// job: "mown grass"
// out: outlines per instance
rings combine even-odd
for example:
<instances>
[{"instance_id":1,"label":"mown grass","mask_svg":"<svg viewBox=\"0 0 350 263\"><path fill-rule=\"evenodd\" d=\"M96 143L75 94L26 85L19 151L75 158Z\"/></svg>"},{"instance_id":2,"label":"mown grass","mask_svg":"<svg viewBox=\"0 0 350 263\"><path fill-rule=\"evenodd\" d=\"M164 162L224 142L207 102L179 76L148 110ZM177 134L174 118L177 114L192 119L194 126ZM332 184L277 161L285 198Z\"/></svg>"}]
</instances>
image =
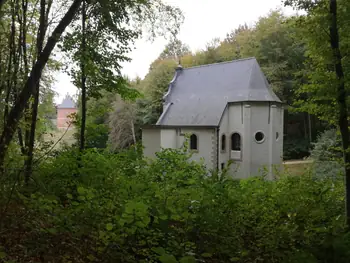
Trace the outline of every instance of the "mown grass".
<instances>
[{"instance_id":1,"label":"mown grass","mask_svg":"<svg viewBox=\"0 0 350 263\"><path fill-rule=\"evenodd\" d=\"M310 172L313 167L313 162L311 161L307 161L301 160L299 161L295 161L285 162L283 166L284 170L284 172L290 175L297 175L299 176L307 173Z\"/></svg>"}]
</instances>

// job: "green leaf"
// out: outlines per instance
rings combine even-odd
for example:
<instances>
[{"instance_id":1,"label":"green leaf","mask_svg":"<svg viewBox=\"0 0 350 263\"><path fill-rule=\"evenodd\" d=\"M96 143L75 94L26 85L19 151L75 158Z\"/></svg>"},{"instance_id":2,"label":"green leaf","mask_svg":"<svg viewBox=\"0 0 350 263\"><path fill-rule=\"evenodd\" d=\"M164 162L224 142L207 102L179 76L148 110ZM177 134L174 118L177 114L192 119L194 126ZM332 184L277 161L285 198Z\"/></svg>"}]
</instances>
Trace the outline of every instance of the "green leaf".
<instances>
[{"instance_id":1,"label":"green leaf","mask_svg":"<svg viewBox=\"0 0 350 263\"><path fill-rule=\"evenodd\" d=\"M107 223L106 225L106 229L107 231L111 231L113 228L113 224L111 223Z\"/></svg>"},{"instance_id":2,"label":"green leaf","mask_svg":"<svg viewBox=\"0 0 350 263\"><path fill-rule=\"evenodd\" d=\"M163 263L177 263L178 261L176 259L173 255L165 254L163 256L162 254L159 258L159 260Z\"/></svg>"},{"instance_id":3,"label":"green leaf","mask_svg":"<svg viewBox=\"0 0 350 263\"><path fill-rule=\"evenodd\" d=\"M87 257L87 259L91 260L89 261L94 261L95 259L95 257L91 254L90 253Z\"/></svg>"},{"instance_id":4,"label":"green leaf","mask_svg":"<svg viewBox=\"0 0 350 263\"><path fill-rule=\"evenodd\" d=\"M200 255L203 257L208 258L212 257L212 254L210 253L204 253Z\"/></svg>"},{"instance_id":5,"label":"green leaf","mask_svg":"<svg viewBox=\"0 0 350 263\"><path fill-rule=\"evenodd\" d=\"M182 263L196 263L196 259L192 256L184 256L186 257L182 257L179 262Z\"/></svg>"},{"instance_id":6,"label":"green leaf","mask_svg":"<svg viewBox=\"0 0 350 263\"><path fill-rule=\"evenodd\" d=\"M85 188L84 188L80 186L77 188L78 193L81 195L83 195L85 192Z\"/></svg>"},{"instance_id":7,"label":"green leaf","mask_svg":"<svg viewBox=\"0 0 350 263\"><path fill-rule=\"evenodd\" d=\"M159 255L163 255L167 253L166 252L164 248L160 247L156 247L152 248L152 250L153 251Z\"/></svg>"},{"instance_id":8,"label":"green leaf","mask_svg":"<svg viewBox=\"0 0 350 263\"><path fill-rule=\"evenodd\" d=\"M57 232L58 231L54 228L48 228L47 231L52 234L56 234Z\"/></svg>"},{"instance_id":9,"label":"green leaf","mask_svg":"<svg viewBox=\"0 0 350 263\"><path fill-rule=\"evenodd\" d=\"M5 252L1 251L0 252L0 259L4 259L7 255Z\"/></svg>"}]
</instances>

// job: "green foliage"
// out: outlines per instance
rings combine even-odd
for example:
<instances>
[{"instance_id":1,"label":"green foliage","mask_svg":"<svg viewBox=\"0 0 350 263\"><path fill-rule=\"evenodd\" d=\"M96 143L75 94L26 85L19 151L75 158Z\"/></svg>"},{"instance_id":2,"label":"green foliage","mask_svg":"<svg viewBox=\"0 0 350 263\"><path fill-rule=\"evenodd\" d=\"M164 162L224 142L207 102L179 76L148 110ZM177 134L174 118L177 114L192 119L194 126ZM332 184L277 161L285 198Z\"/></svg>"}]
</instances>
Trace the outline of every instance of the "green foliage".
<instances>
[{"instance_id":1,"label":"green foliage","mask_svg":"<svg viewBox=\"0 0 350 263\"><path fill-rule=\"evenodd\" d=\"M7 260L18 259L24 263L40 256L43 261L80 262L254 262L257 258L261 262L348 262L349 237L344 231L344 196L342 180L314 180L312 175L293 177L282 176L279 181L266 181L260 177L236 181L223 174L208 176L208 172L202 165L190 161L186 150L165 150L157 154L157 160L143 160L139 147L115 154L104 153L89 149L82 155L77 151L69 149L58 154L55 159L49 159L36 170L31 184L23 189L17 188L6 215L1 218L0 241L4 249L0 250ZM3 210L11 187L6 187L0 204Z\"/></svg>"},{"instance_id":2,"label":"green foliage","mask_svg":"<svg viewBox=\"0 0 350 263\"><path fill-rule=\"evenodd\" d=\"M259 19L254 26L242 25L228 34L224 41L216 38L209 42L203 50L191 53L186 45L175 38L169 42L159 56L151 65L148 73L145 78L141 80L129 81L131 87L143 94L142 98L137 99L136 104L132 104L132 118L134 123L136 139L140 140L139 127L145 124L155 124L163 110L162 99L169 86L169 82L173 79L178 60L186 68L205 64L214 63L255 56L274 90L283 101L289 105L296 103L295 98L304 78L300 72L305 69L304 63L306 58L305 54L306 46L304 42L300 40L300 30L295 25L296 18L291 19L285 16L279 9ZM130 104L125 104L125 109L120 109L121 103L116 100L113 106L116 110L109 116L113 121L113 126L123 131L123 136L119 136L121 132L111 134L113 145L123 148L133 142L133 137L129 122L125 122L125 112L129 113ZM292 139L285 144L285 158L301 158L309 154L309 146L306 140ZM300 134L305 134L308 127L304 125L305 119L304 113L300 107L294 107L298 112L293 113L293 122L301 124L304 130L295 132L291 129L285 129L289 132L286 136L287 140L292 137L300 138ZM316 134L320 127L312 124L311 133Z\"/></svg>"},{"instance_id":3,"label":"green foliage","mask_svg":"<svg viewBox=\"0 0 350 263\"><path fill-rule=\"evenodd\" d=\"M113 93L105 91L101 91L102 96L99 98L90 98L87 103L86 129L86 140L85 144L86 148L106 148L108 139L109 130L108 121L108 117L110 113L113 109L111 104L115 96ZM80 120L81 112L80 109L77 115L75 124L78 131L80 128ZM79 139L79 134L76 132L75 136L78 141Z\"/></svg>"},{"instance_id":4,"label":"green foliage","mask_svg":"<svg viewBox=\"0 0 350 263\"><path fill-rule=\"evenodd\" d=\"M331 21L329 18L329 6L328 1L323 0L319 1L289 0L284 2L286 4L306 11L308 15L295 17L290 20L290 25L297 29L295 36L302 42L305 47L305 54L307 57L303 67L297 72L297 78L299 83L298 88L295 93L295 98L294 105L300 110L317 116L321 119L333 125L337 125L338 111L339 111L336 100L337 96L337 81L332 50L330 46L330 37L329 28ZM337 11L337 15L339 30L340 49L345 78L345 87L348 92L349 88L349 65L350 61L347 55L349 48L350 39L347 33L350 30L349 25L350 17L347 11L350 7L350 1L337 1L338 5Z\"/></svg>"},{"instance_id":5,"label":"green foliage","mask_svg":"<svg viewBox=\"0 0 350 263\"><path fill-rule=\"evenodd\" d=\"M284 140L283 151L283 159L285 160L298 159L302 159L309 156L310 155L310 151L311 145L308 139L302 138L292 138L288 137Z\"/></svg>"},{"instance_id":6,"label":"green foliage","mask_svg":"<svg viewBox=\"0 0 350 263\"><path fill-rule=\"evenodd\" d=\"M315 163L314 171L316 176L320 177L324 177L324 176L332 178L336 177L344 174L344 169L342 157L341 143L341 139L339 134L336 129L330 129L332 130L327 130L321 134L319 136L317 140L314 144L313 150L311 152L311 156Z\"/></svg>"}]
</instances>

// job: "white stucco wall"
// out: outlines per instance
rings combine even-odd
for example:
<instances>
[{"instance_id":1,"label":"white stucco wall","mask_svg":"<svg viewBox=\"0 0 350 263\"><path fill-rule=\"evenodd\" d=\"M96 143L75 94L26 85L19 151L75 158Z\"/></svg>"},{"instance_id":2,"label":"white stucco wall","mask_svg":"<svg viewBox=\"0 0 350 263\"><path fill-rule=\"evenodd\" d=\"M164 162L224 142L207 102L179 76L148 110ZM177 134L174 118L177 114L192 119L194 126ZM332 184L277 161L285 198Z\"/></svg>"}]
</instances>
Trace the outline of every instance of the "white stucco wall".
<instances>
[{"instance_id":1,"label":"white stucco wall","mask_svg":"<svg viewBox=\"0 0 350 263\"><path fill-rule=\"evenodd\" d=\"M142 129L142 143L144 147L144 156L146 157L153 158L155 157L155 153L159 151L160 149L161 142L160 139L161 138L160 133L160 129Z\"/></svg>"},{"instance_id":2,"label":"white stucco wall","mask_svg":"<svg viewBox=\"0 0 350 263\"><path fill-rule=\"evenodd\" d=\"M160 135L161 137L161 147L164 148L169 148L176 149L177 147L176 133L176 129L161 129Z\"/></svg>"},{"instance_id":3,"label":"white stucco wall","mask_svg":"<svg viewBox=\"0 0 350 263\"><path fill-rule=\"evenodd\" d=\"M258 102L250 102L248 103L233 103L229 104L224 113L220 123L220 138L219 165L221 168L221 163L226 163L230 160L234 161L230 169L230 173L236 178L246 178L252 176L261 174L263 168L270 172L268 178L272 179L272 173L275 168L280 168L282 163L283 137L283 109L280 105L276 105L268 103ZM234 152L231 152L231 135L236 132L241 135L241 160L234 159ZM226 152L221 152L221 138L222 134L226 134ZM255 133L261 131L264 135L264 140L258 144L255 139ZM278 138L276 141L276 132L278 132Z\"/></svg>"},{"instance_id":4,"label":"white stucco wall","mask_svg":"<svg viewBox=\"0 0 350 263\"><path fill-rule=\"evenodd\" d=\"M200 161L203 159L205 164L208 169L212 169L217 167L216 164L216 144L217 142L216 129L212 129L208 128L209 129L195 128L184 128L179 130L177 137L179 145L177 146L181 147L185 140L185 134L189 134L193 133L197 135L198 141L198 151L193 151L193 155L192 155L191 159L196 161Z\"/></svg>"},{"instance_id":5,"label":"white stucco wall","mask_svg":"<svg viewBox=\"0 0 350 263\"><path fill-rule=\"evenodd\" d=\"M217 141L216 129L206 128L168 128L156 129L142 129L142 142L145 148L144 150L144 154L146 157L155 158L155 152L159 152L161 148L169 148L178 149L182 147L185 141L185 135L193 133L197 135L198 143L198 150L192 152L191 160L198 161L204 161L204 163L208 169L212 169L217 167L216 147Z\"/></svg>"},{"instance_id":6,"label":"white stucco wall","mask_svg":"<svg viewBox=\"0 0 350 263\"><path fill-rule=\"evenodd\" d=\"M243 178L243 172L242 163L244 151L242 147L241 152L241 159L234 158L236 154L231 151L231 136L233 133L237 133L241 135L242 145L243 143L243 137L244 129L242 121L243 117L243 103L232 103L227 106L223 114L220 124L220 142L219 159L220 169L223 162L226 166L229 160L232 160L233 162L230 167L230 172L234 177L239 178ZM224 151L221 150L221 138L224 133L226 136L226 150Z\"/></svg>"},{"instance_id":7,"label":"white stucco wall","mask_svg":"<svg viewBox=\"0 0 350 263\"><path fill-rule=\"evenodd\" d=\"M260 174L259 170L263 169L264 167L268 168L270 155L270 140L271 140L269 132L270 130L269 118L270 110L269 103L250 103L251 107L251 131L249 140L251 143L251 170L250 172L252 176L258 175ZM260 143L256 142L255 135L258 132L262 132L264 135L264 140Z\"/></svg>"}]
</instances>

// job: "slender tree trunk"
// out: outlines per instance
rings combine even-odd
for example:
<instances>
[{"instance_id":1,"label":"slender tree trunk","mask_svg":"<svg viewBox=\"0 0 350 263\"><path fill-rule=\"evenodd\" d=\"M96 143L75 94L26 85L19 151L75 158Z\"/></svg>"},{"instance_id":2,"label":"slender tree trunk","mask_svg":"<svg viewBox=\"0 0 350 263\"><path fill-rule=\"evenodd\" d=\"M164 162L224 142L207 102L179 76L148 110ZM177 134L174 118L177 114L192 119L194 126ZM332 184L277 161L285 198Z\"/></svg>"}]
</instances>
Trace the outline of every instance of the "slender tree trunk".
<instances>
[{"instance_id":1,"label":"slender tree trunk","mask_svg":"<svg viewBox=\"0 0 350 263\"><path fill-rule=\"evenodd\" d=\"M31 124L28 145L27 158L25 162L25 172L24 176L26 185L28 184L32 171L33 154L35 139L35 135L37 118L39 101L40 87L40 79L36 85L35 90L33 94L34 98L31 109ZM46 6L46 0L40 0L40 10L39 27L37 37L37 56L39 56L41 52L44 43L44 39L46 27L46 12L50 12L45 10Z\"/></svg>"},{"instance_id":2,"label":"slender tree trunk","mask_svg":"<svg viewBox=\"0 0 350 263\"><path fill-rule=\"evenodd\" d=\"M25 106L28 102L32 93L33 93L36 86L41 77L42 71L46 64L56 44L68 25L69 25L77 12L80 6L82 0L75 0L72 4L67 12L54 30L52 34L49 38L45 47L38 58L21 92L18 97L16 102L14 106L11 110L7 119L7 124L2 133L0 137L0 169L4 164L4 159L9 145L18 126L21 115L22 116Z\"/></svg>"},{"instance_id":3,"label":"slender tree trunk","mask_svg":"<svg viewBox=\"0 0 350 263\"><path fill-rule=\"evenodd\" d=\"M312 125L311 116L308 112L308 121L309 135L309 140L311 144L312 141Z\"/></svg>"},{"instance_id":4,"label":"slender tree trunk","mask_svg":"<svg viewBox=\"0 0 350 263\"><path fill-rule=\"evenodd\" d=\"M23 9L22 22L23 26L22 27L22 43L21 43L23 55L24 75L24 77L25 81L28 77L29 72L29 68L27 52L27 14L28 0L22 0L22 11ZM29 103L29 101L25 106L24 112L25 114L24 119L25 117L25 121L24 138L25 152L27 152L29 143L30 130L29 130L28 126L30 122Z\"/></svg>"},{"instance_id":5,"label":"slender tree trunk","mask_svg":"<svg viewBox=\"0 0 350 263\"><path fill-rule=\"evenodd\" d=\"M304 130L304 136L306 140L308 138L308 134L307 129L308 131L307 124L307 113L304 113L303 115L303 119L304 123L303 121L304 126L303 124Z\"/></svg>"},{"instance_id":6,"label":"slender tree trunk","mask_svg":"<svg viewBox=\"0 0 350 263\"><path fill-rule=\"evenodd\" d=\"M131 120L131 126L133 141L136 146L136 140L135 129L133 120Z\"/></svg>"},{"instance_id":7,"label":"slender tree trunk","mask_svg":"<svg viewBox=\"0 0 350 263\"><path fill-rule=\"evenodd\" d=\"M333 53L333 58L335 70L337 77L338 81L337 86L337 100L339 108L339 115L338 124L340 129L342 140L343 153L345 169L345 176L346 198L346 218L347 226L350 227L350 163L349 140L348 113L347 110L347 101L346 103L347 93L345 87L345 81L342 63L342 57L339 46L339 37L337 21L337 0L329 0L330 14L331 19L330 30L330 42Z\"/></svg>"},{"instance_id":8,"label":"slender tree trunk","mask_svg":"<svg viewBox=\"0 0 350 263\"><path fill-rule=\"evenodd\" d=\"M9 56L7 72L6 76L7 78L7 83L5 99L4 106L4 126L6 126L6 123L8 115L9 110L10 96L12 89L12 69L14 65L13 60L14 62L15 50L15 39L16 29L15 25L16 21L15 22L16 13L15 0L11 1L11 33L9 41Z\"/></svg>"},{"instance_id":9,"label":"slender tree trunk","mask_svg":"<svg viewBox=\"0 0 350 263\"><path fill-rule=\"evenodd\" d=\"M85 0L83 0L82 5L82 32L81 53L81 97L82 113L81 120L80 141L80 151L83 151L85 148L85 140L86 118L86 81L85 62L86 40L86 4Z\"/></svg>"}]
</instances>

